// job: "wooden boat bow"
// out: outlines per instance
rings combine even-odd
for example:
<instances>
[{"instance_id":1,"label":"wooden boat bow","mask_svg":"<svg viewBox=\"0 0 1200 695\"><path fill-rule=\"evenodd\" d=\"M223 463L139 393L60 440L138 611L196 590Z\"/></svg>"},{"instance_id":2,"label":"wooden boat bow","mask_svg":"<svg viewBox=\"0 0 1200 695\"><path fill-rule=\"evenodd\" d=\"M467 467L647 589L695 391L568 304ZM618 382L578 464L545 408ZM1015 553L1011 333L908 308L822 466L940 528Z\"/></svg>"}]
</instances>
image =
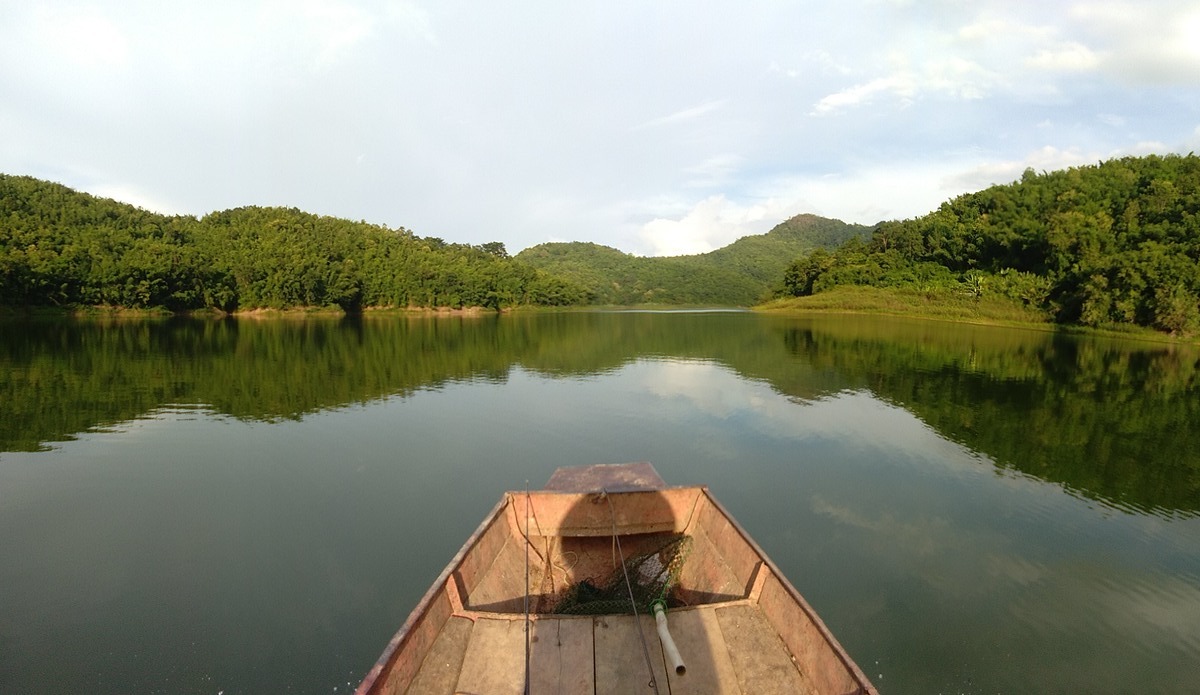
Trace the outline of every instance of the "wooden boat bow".
<instances>
[{"instance_id":1,"label":"wooden boat bow","mask_svg":"<svg viewBox=\"0 0 1200 695\"><path fill-rule=\"evenodd\" d=\"M770 559L705 487L668 487L648 462L557 469L543 490L506 493L437 578L358 687L358 695L437 693L521 693L525 692L525 551L532 550L529 693L651 693L636 630L651 635L652 661L659 694L704 693L811 693L825 695L878 693L813 610ZM642 614L640 627L631 614L559 615L550 612L572 583L612 571L614 560L613 527L621 538L622 562L661 541L664 534L687 534L692 551L672 592L671 629L687 669L685 674L667 670L658 646L653 616Z\"/></svg>"}]
</instances>

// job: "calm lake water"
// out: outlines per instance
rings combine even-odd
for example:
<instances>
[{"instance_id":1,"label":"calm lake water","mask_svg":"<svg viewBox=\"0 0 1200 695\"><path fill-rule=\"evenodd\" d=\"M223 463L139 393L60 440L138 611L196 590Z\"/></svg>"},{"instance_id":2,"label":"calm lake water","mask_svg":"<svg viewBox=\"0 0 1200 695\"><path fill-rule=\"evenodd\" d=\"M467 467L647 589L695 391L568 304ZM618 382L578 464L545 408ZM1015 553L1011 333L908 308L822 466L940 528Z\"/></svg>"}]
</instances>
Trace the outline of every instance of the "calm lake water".
<instances>
[{"instance_id":1,"label":"calm lake water","mask_svg":"<svg viewBox=\"0 0 1200 695\"><path fill-rule=\"evenodd\" d=\"M556 466L649 459L670 484L707 484L804 594L881 691L890 693L1195 692L1200 671L1200 354L1187 348L1012 330L860 317L785 318L742 313L595 313L465 318L282 319L265 321L0 322L0 693L344 693L352 690L418 599L504 490L541 486Z\"/></svg>"}]
</instances>

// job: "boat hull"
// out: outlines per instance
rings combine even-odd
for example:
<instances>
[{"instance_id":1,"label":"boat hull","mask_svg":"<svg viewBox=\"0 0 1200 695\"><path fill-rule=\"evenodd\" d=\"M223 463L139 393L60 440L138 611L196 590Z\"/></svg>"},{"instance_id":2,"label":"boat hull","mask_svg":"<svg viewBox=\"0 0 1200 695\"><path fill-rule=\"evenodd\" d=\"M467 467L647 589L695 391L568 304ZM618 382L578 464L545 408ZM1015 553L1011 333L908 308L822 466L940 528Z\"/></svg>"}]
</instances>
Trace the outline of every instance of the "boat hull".
<instances>
[{"instance_id":1,"label":"boat hull","mask_svg":"<svg viewBox=\"0 0 1200 695\"><path fill-rule=\"evenodd\" d=\"M530 693L647 693L652 668L659 693L809 693L836 695L877 692L813 610L770 559L705 487L667 487L648 463L560 469L542 491L507 492L438 577L359 686L358 695L430 693L525 693L526 600L529 604ZM690 537L690 551L673 592L668 621L687 669L682 675L666 668L652 617L619 614L568 616L551 613L569 586L617 567L614 532L619 538L623 562L672 533ZM639 629L649 645L651 666L647 667Z\"/></svg>"}]
</instances>

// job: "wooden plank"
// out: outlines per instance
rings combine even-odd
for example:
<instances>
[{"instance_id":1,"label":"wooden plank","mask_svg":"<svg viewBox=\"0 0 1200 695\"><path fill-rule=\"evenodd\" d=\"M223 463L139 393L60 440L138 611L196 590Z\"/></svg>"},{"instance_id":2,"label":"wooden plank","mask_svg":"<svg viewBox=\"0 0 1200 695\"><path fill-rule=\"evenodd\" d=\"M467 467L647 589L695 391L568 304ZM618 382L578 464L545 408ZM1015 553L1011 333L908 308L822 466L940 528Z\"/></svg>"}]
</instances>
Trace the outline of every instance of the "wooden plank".
<instances>
[{"instance_id":1,"label":"wooden plank","mask_svg":"<svg viewBox=\"0 0 1200 695\"><path fill-rule=\"evenodd\" d=\"M665 482L649 462L636 462L619 464L601 464L573 467L561 467L555 470L543 489L564 492L597 492L603 489L613 492L660 489L667 487Z\"/></svg>"},{"instance_id":2,"label":"wooden plank","mask_svg":"<svg viewBox=\"0 0 1200 695\"><path fill-rule=\"evenodd\" d=\"M455 693L461 695L520 695L524 692L525 646L524 622L520 620L509 620L477 619L468 643Z\"/></svg>"},{"instance_id":3,"label":"wooden plank","mask_svg":"<svg viewBox=\"0 0 1200 695\"><path fill-rule=\"evenodd\" d=\"M687 527L703 488L681 487L656 490L617 492L607 495L596 493L575 493L544 491L508 493L512 503L507 516L514 535L519 535L524 527L526 505L531 507L531 535L556 536L609 536L613 534L614 518L617 533L622 535L645 533L680 532Z\"/></svg>"},{"instance_id":4,"label":"wooden plank","mask_svg":"<svg viewBox=\"0 0 1200 695\"><path fill-rule=\"evenodd\" d=\"M734 573L726 562L723 553L713 544L703 526L697 524L691 529L692 547L686 560L676 589L677 595L685 604L692 605L734 600L745 598L746 586Z\"/></svg>"},{"instance_id":5,"label":"wooden plank","mask_svg":"<svg viewBox=\"0 0 1200 695\"><path fill-rule=\"evenodd\" d=\"M819 693L877 695L877 691L866 676L844 650L813 609L757 544L715 498L707 495L707 502L720 513L742 538L747 547L765 564L770 576L765 578L758 600L762 611L777 628L795 657L802 673L814 675L824 679L828 676L839 683L818 682L812 686ZM832 665L824 657L818 658L819 663L811 663L809 654L804 653L802 644L798 647L795 633L797 626L802 633L811 627L827 647L827 651L840 665ZM804 615L806 620L791 622L797 611ZM722 545L721 541L715 538L716 545ZM852 685L845 685L846 677Z\"/></svg>"},{"instance_id":6,"label":"wooden plank","mask_svg":"<svg viewBox=\"0 0 1200 695\"><path fill-rule=\"evenodd\" d=\"M792 695L813 692L790 657L782 641L756 606L728 606L716 610L719 625L738 679L741 692L759 695Z\"/></svg>"},{"instance_id":7,"label":"wooden plank","mask_svg":"<svg viewBox=\"0 0 1200 695\"><path fill-rule=\"evenodd\" d=\"M502 498L467 540L432 585L385 648L383 653L358 686L355 695L392 695L403 692L407 688L452 609L446 586L448 582L455 581L452 575L486 531L500 517L507 500Z\"/></svg>"},{"instance_id":8,"label":"wooden plank","mask_svg":"<svg viewBox=\"0 0 1200 695\"><path fill-rule=\"evenodd\" d=\"M644 651L633 616L601 616L594 619L593 633L595 645L595 695L650 695L655 692L649 687L650 678L646 667ZM668 682L661 649L658 644L653 620L647 616L640 616L642 629L646 639L658 687L658 695L668 695Z\"/></svg>"},{"instance_id":9,"label":"wooden plank","mask_svg":"<svg viewBox=\"0 0 1200 695\"><path fill-rule=\"evenodd\" d=\"M454 574L463 591L463 599L475 595L480 583L489 571L506 546L511 545L509 525L498 514L479 535L478 540L463 557Z\"/></svg>"},{"instance_id":10,"label":"wooden plank","mask_svg":"<svg viewBox=\"0 0 1200 695\"><path fill-rule=\"evenodd\" d=\"M732 573L738 587L737 593L744 596L748 593L755 569L761 559L760 554L755 547L748 542L747 537L720 505L711 496L706 494L698 506L698 525L704 529L713 546L717 549Z\"/></svg>"},{"instance_id":11,"label":"wooden plank","mask_svg":"<svg viewBox=\"0 0 1200 695\"><path fill-rule=\"evenodd\" d=\"M404 692L410 685L432 645L440 634L452 611L445 585L446 572L443 572L442 583L431 588L389 644L380 660L360 685L357 692L361 694L382 695L394 695Z\"/></svg>"},{"instance_id":12,"label":"wooden plank","mask_svg":"<svg viewBox=\"0 0 1200 695\"><path fill-rule=\"evenodd\" d=\"M493 612L524 612L525 569L524 538L510 538L496 554L494 561L485 573L481 574L469 597L467 605L471 610ZM538 566L539 559L530 552L530 561L534 568Z\"/></svg>"},{"instance_id":13,"label":"wooden plank","mask_svg":"<svg viewBox=\"0 0 1200 695\"><path fill-rule=\"evenodd\" d=\"M463 663L464 657L473 627L473 621L459 617L450 617L431 647L406 695L453 695Z\"/></svg>"},{"instance_id":14,"label":"wooden plank","mask_svg":"<svg viewBox=\"0 0 1200 695\"><path fill-rule=\"evenodd\" d=\"M847 667L842 654L829 639L819 620L799 598L792 595L774 573L766 572L770 575L765 579L759 599L761 612L783 640L798 666L812 684L815 691L823 693L859 693L859 684L852 671Z\"/></svg>"},{"instance_id":15,"label":"wooden plank","mask_svg":"<svg viewBox=\"0 0 1200 695\"><path fill-rule=\"evenodd\" d=\"M590 618L559 619L540 619L533 622L531 653L531 694L536 695L594 695L593 634L593 624Z\"/></svg>"},{"instance_id":16,"label":"wooden plank","mask_svg":"<svg viewBox=\"0 0 1200 695\"><path fill-rule=\"evenodd\" d=\"M729 655L715 611L712 607L692 610L683 610L667 613L668 626L686 668L685 674L669 673L670 683L670 695L709 695L741 693L737 679L737 675ZM657 643L657 635L653 641Z\"/></svg>"}]
</instances>

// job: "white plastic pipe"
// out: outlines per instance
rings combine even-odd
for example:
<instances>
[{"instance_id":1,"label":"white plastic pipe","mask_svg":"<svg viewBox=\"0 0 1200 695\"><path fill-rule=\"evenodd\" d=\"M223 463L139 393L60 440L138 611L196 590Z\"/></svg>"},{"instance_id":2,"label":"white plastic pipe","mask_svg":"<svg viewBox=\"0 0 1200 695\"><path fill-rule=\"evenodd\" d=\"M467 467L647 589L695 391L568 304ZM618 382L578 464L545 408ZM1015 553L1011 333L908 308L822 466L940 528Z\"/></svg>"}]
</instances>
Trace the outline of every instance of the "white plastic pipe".
<instances>
[{"instance_id":1,"label":"white plastic pipe","mask_svg":"<svg viewBox=\"0 0 1200 695\"><path fill-rule=\"evenodd\" d=\"M653 605L657 630L667 661L677 674L681 675L685 673L686 668L669 631L664 607L659 601Z\"/></svg>"}]
</instances>

